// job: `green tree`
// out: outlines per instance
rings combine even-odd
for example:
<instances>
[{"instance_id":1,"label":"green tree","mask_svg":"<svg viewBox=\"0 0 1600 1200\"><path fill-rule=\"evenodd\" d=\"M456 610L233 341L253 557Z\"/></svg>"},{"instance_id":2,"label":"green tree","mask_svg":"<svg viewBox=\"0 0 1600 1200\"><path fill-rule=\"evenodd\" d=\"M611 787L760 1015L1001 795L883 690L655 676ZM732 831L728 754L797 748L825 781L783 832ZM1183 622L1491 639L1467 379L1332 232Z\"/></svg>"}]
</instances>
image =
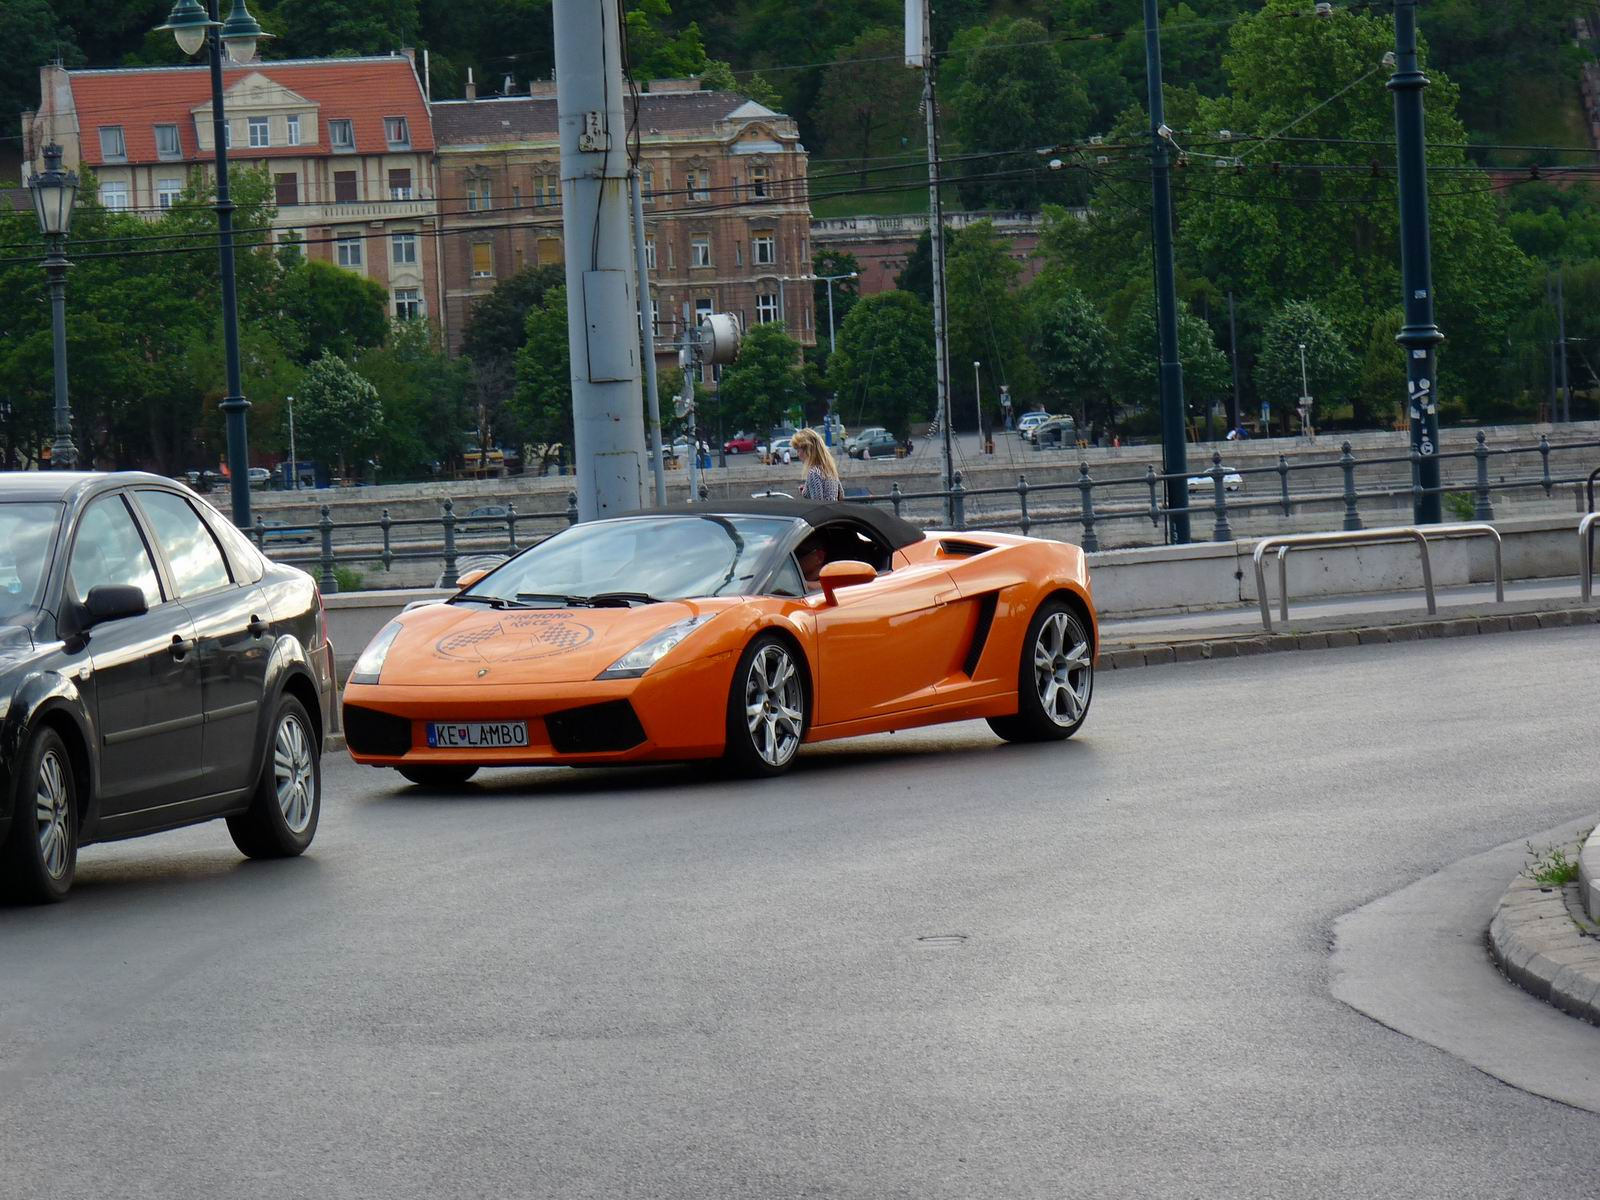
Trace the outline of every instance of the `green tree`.
<instances>
[{"instance_id":1,"label":"green tree","mask_svg":"<svg viewBox=\"0 0 1600 1200\"><path fill-rule=\"evenodd\" d=\"M803 408L806 398L799 346L778 323L766 323L753 328L744 336L736 361L724 370L718 389L718 400L726 429L750 429L762 440L787 417Z\"/></svg>"},{"instance_id":2,"label":"green tree","mask_svg":"<svg viewBox=\"0 0 1600 1200\"><path fill-rule=\"evenodd\" d=\"M462 353L474 360L493 358L512 359L526 341L528 313L543 304L548 293L564 283L564 268L554 265L525 267L497 284L492 291L474 302L463 336Z\"/></svg>"},{"instance_id":3,"label":"green tree","mask_svg":"<svg viewBox=\"0 0 1600 1200\"><path fill-rule=\"evenodd\" d=\"M1076 412L1080 429L1086 434L1091 425L1108 421L1108 385L1112 361L1111 334L1097 309L1080 291L1070 286L1058 290L1038 315L1035 337L1035 352L1039 367L1056 403L1055 410Z\"/></svg>"},{"instance_id":4,"label":"green tree","mask_svg":"<svg viewBox=\"0 0 1600 1200\"><path fill-rule=\"evenodd\" d=\"M950 330L951 390L957 425L961 425L977 401L971 363L981 362L995 385L984 389L991 410L998 406L998 384L1007 384L1020 396L1037 390L1038 379L1025 341L1026 325L1019 285L1022 268L1012 255L1010 243L986 220L966 226L952 247L947 260L947 294Z\"/></svg>"},{"instance_id":5,"label":"green tree","mask_svg":"<svg viewBox=\"0 0 1600 1200\"><path fill-rule=\"evenodd\" d=\"M828 153L839 160L847 156L856 163L860 188L869 187L869 161L875 156L899 153L916 132L920 74L903 66L903 35L897 30L874 28L860 34L839 51L840 63L825 71L816 109L815 127Z\"/></svg>"},{"instance_id":6,"label":"green tree","mask_svg":"<svg viewBox=\"0 0 1600 1200\"><path fill-rule=\"evenodd\" d=\"M337 0L277 0L276 5L264 5L260 20L275 36L268 46L273 54L288 57L317 57L358 54L382 54L416 43L420 29L419 0L376 0L354 5Z\"/></svg>"},{"instance_id":7,"label":"green tree","mask_svg":"<svg viewBox=\"0 0 1600 1200\"><path fill-rule=\"evenodd\" d=\"M347 475L347 459L366 455L375 445L382 432L384 412L377 388L359 374L343 359L327 350L307 369L296 398L297 437L300 445L316 448L317 457L336 462L341 478Z\"/></svg>"},{"instance_id":8,"label":"green tree","mask_svg":"<svg viewBox=\"0 0 1600 1200\"><path fill-rule=\"evenodd\" d=\"M380 283L320 260L304 260L284 275L278 295L289 336L301 361L309 364L326 352L348 358L362 348L381 345L388 331L387 292Z\"/></svg>"},{"instance_id":9,"label":"green tree","mask_svg":"<svg viewBox=\"0 0 1600 1200\"><path fill-rule=\"evenodd\" d=\"M782 93L758 71L743 73L742 79L737 76L728 62L717 60L709 60L698 74L702 90L735 92L776 111L782 111L784 103Z\"/></svg>"},{"instance_id":10,"label":"green tree","mask_svg":"<svg viewBox=\"0 0 1600 1200\"><path fill-rule=\"evenodd\" d=\"M16 127L15 115L27 110L36 110L40 104L40 66L60 56L68 65L77 66L85 60L69 25L56 14L56 7L48 0L7 0L0 8L0 112L10 118L7 134L14 136Z\"/></svg>"},{"instance_id":11,"label":"green tree","mask_svg":"<svg viewBox=\"0 0 1600 1200\"><path fill-rule=\"evenodd\" d=\"M1146 298L1133 309L1115 341L1112 363L1113 390L1106 418L1114 429L1122 423L1124 408L1134 408L1147 425L1152 425L1159 412L1159 350L1154 299ZM1231 369L1226 357L1217 346L1209 325L1185 307L1179 307L1179 353L1183 371L1185 402L1191 413L1200 412L1226 395L1231 385Z\"/></svg>"},{"instance_id":12,"label":"green tree","mask_svg":"<svg viewBox=\"0 0 1600 1200\"><path fill-rule=\"evenodd\" d=\"M1345 399L1357 362L1325 314L1316 305L1306 301L1287 301L1272 315L1264 329L1255 371L1258 396L1292 429L1302 386L1309 388L1319 407L1312 413L1313 426L1325 422L1331 406ZM1304 366L1304 383L1302 379L1302 346Z\"/></svg>"},{"instance_id":13,"label":"green tree","mask_svg":"<svg viewBox=\"0 0 1600 1200\"><path fill-rule=\"evenodd\" d=\"M893 291L866 297L856 304L838 332L838 347L829 362L828 384L837 394L841 411L847 415L852 428L877 421L900 438L907 436L911 425L932 415L935 405L935 356L931 310L909 292Z\"/></svg>"},{"instance_id":14,"label":"green tree","mask_svg":"<svg viewBox=\"0 0 1600 1200\"><path fill-rule=\"evenodd\" d=\"M1408 379L1403 356L1396 353L1396 338L1404 323L1404 310L1397 308L1378 316L1373 322L1352 395L1356 427L1391 426L1402 416L1403 401L1407 394Z\"/></svg>"},{"instance_id":15,"label":"green tree","mask_svg":"<svg viewBox=\"0 0 1600 1200\"><path fill-rule=\"evenodd\" d=\"M451 467L460 432L468 425L468 363L447 356L439 330L430 321L420 320L396 321L383 346L364 349L353 364L357 372L375 386L384 411L384 423L375 450L385 480L391 481L431 477L436 463L442 468Z\"/></svg>"},{"instance_id":16,"label":"green tree","mask_svg":"<svg viewBox=\"0 0 1600 1200\"><path fill-rule=\"evenodd\" d=\"M669 0L630 0L625 20L629 54L637 78L685 78L700 75L706 68L708 62L698 26L692 22L681 28L675 28Z\"/></svg>"},{"instance_id":17,"label":"green tree","mask_svg":"<svg viewBox=\"0 0 1600 1200\"><path fill-rule=\"evenodd\" d=\"M525 342L515 355L515 390L510 408L527 441L547 447L573 445L573 406L566 289L560 286L548 289L541 303L527 312Z\"/></svg>"}]
</instances>

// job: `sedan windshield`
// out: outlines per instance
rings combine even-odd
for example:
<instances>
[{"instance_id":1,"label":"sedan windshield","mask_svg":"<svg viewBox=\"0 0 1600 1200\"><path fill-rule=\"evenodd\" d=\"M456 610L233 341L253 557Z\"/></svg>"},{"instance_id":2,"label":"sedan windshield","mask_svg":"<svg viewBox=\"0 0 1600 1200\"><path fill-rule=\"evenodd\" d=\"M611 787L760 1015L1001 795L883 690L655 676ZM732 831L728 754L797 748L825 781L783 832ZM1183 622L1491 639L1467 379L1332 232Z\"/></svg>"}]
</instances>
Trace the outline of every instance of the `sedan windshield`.
<instances>
[{"instance_id":1,"label":"sedan windshield","mask_svg":"<svg viewBox=\"0 0 1600 1200\"><path fill-rule=\"evenodd\" d=\"M609 520L576 525L530 549L464 592L465 596L514 603L646 603L650 601L740 594L753 590L757 570L770 549L794 527L791 521L762 517L724 516L709 513Z\"/></svg>"},{"instance_id":2,"label":"sedan windshield","mask_svg":"<svg viewBox=\"0 0 1600 1200\"><path fill-rule=\"evenodd\" d=\"M0 502L0 623L15 621L37 609L40 605L61 510L58 504L43 502Z\"/></svg>"}]
</instances>

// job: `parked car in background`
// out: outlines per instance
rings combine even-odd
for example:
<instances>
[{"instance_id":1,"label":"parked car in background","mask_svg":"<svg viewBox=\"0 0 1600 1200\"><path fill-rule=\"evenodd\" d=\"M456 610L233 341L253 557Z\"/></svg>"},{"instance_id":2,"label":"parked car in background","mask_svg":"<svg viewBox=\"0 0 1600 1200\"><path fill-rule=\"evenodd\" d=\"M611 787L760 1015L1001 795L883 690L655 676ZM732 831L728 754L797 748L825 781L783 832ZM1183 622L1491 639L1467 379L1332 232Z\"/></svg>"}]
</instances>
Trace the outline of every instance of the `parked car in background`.
<instances>
[{"instance_id":1,"label":"parked car in background","mask_svg":"<svg viewBox=\"0 0 1600 1200\"><path fill-rule=\"evenodd\" d=\"M857 452L859 444L870 438L888 433L886 428L879 426L874 426L862 430L852 437L845 439L844 446L846 453L852 457L861 457Z\"/></svg>"},{"instance_id":2,"label":"parked car in background","mask_svg":"<svg viewBox=\"0 0 1600 1200\"><path fill-rule=\"evenodd\" d=\"M1074 446L1077 440L1076 421L1070 416L1056 416L1034 426L1029 435L1029 440L1037 447L1067 447Z\"/></svg>"},{"instance_id":3,"label":"parked car in background","mask_svg":"<svg viewBox=\"0 0 1600 1200\"><path fill-rule=\"evenodd\" d=\"M295 526L281 519L266 519L258 518L258 524L261 528L260 538L263 544L278 542L303 544L312 542L318 536L312 526Z\"/></svg>"},{"instance_id":4,"label":"parked car in background","mask_svg":"<svg viewBox=\"0 0 1600 1200\"><path fill-rule=\"evenodd\" d=\"M320 593L306 572L267 561L227 519L184 487L149 473L61 473L0 475L0 748L0 886L11 898L31 902L60 901L72 887L79 847L223 818L239 851L255 859L298 855L312 843L320 813L320 753L333 695L333 660Z\"/></svg>"},{"instance_id":5,"label":"parked car in background","mask_svg":"<svg viewBox=\"0 0 1600 1200\"><path fill-rule=\"evenodd\" d=\"M1031 440L1031 432L1042 424L1053 419L1053 415L1048 413L1035 411L1023 414L1018 420L1016 426L1016 432L1020 437Z\"/></svg>"},{"instance_id":6,"label":"parked car in background","mask_svg":"<svg viewBox=\"0 0 1600 1200\"><path fill-rule=\"evenodd\" d=\"M254 467L248 469L247 477L251 488L263 488L268 487L272 479L272 473L268 468Z\"/></svg>"},{"instance_id":7,"label":"parked car in background","mask_svg":"<svg viewBox=\"0 0 1600 1200\"><path fill-rule=\"evenodd\" d=\"M773 439L765 458L770 463L776 465L792 463L797 456L794 450L791 435Z\"/></svg>"},{"instance_id":8,"label":"parked car in background","mask_svg":"<svg viewBox=\"0 0 1600 1200\"><path fill-rule=\"evenodd\" d=\"M901 443L891 434L886 431L882 431L874 435L857 440L856 449L853 453L853 457L864 459L897 457L901 450Z\"/></svg>"},{"instance_id":9,"label":"parked car in background","mask_svg":"<svg viewBox=\"0 0 1600 1200\"><path fill-rule=\"evenodd\" d=\"M1210 475L1190 476L1187 481L1188 491L1193 492L1214 488L1214 481ZM1226 471L1223 478L1225 492L1236 492L1242 490L1243 486L1242 476L1236 472Z\"/></svg>"},{"instance_id":10,"label":"parked car in background","mask_svg":"<svg viewBox=\"0 0 1600 1200\"><path fill-rule=\"evenodd\" d=\"M733 455L737 454L756 453L759 444L758 440L753 433L738 432L725 441L723 448L725 454Z\"/></svg>"}]
</instances>

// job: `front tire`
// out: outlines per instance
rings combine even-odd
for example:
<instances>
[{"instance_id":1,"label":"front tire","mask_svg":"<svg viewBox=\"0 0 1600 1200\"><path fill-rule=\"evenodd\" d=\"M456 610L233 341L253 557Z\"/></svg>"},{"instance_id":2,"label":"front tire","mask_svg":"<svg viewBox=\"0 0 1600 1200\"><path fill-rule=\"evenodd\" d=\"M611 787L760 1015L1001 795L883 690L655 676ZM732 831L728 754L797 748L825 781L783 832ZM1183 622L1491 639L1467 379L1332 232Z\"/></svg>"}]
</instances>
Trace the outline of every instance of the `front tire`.
<instances>
[{"instance_id":1,"label":"front tire","mask_svg":"<svg viewBox=\"0 0 1600 1200\"><path fill-rule=\"evenodd\" d=\"M0 849L0 884L8 898L25 903L54 903L63 900L74 882L77 852L79 805L70 757L61 735L47 726L34 735L14 781L12 830L4 847Z\"/></svg>"},{"instance_id":2,"label":"front tire","mask_svg":"<svg viewBox=\"0 0 1600 1200\"><path fill-rule=\"evenodd\" d=\"M1019 666L1017 715L987 719L992 731L1009 742L1033 742L1063 740L1073 735L1082 725L1088 714L1094 682L1093 647L1086 620L1076 608L1059 598L1043 603L1029 625Z\"/></svg>"},{"instance_id":3,"label":"front tire","mask_svg":"<svg viewBox=\"0 0 1600 1200\"><path fill-rule=\"evenodd\" d=\"M475 766L462 766L438 764L421 764L397 768L400 775L414 785L432 788L448 788L462 786L475 775L479 768Z\"/></svg>"},{"instance_id":4,"label":"front tire","mask_svg":"<svg viewBox=\"0 0 1600 1200\"><path fill-rule=\"evenodd\" d=\"M228 829L238 849L249 858L266 859L299 856L312 843L320 817L320 753L309 716L300 701L291 695L283 695L268 730L262 774L248 810L227 818Z\"/></svg>"},{"instance_id":5,"label":"front tire","mask_svg":"<svg viewBox=\"0 0 1600 1200\"><path fill-rule=\"evenodd\" d=\"M748 645L736 666L728 702L725 763L731 772L746 777L776 776L789 768L803 740L809 711L804 677L792 645L774 634L761 634Z\"/></svg>"}]
</instances>

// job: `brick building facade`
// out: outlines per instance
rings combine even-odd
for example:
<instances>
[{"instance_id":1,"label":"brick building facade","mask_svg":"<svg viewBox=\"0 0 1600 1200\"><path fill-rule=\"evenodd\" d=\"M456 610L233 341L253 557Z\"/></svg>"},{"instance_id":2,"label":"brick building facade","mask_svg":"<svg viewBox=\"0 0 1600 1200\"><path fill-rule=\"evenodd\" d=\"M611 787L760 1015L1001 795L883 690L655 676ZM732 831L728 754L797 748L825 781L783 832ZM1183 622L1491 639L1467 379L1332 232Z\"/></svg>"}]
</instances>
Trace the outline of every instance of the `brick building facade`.
<instances>
[{"instance_id":1,"label":"brick building facade","mask_svg":"<svg viewBox=\"0 0 1600 1200\"><path fill-rule=\"evenodd\" d=\"M638 126L648 256L659 338L668 343L682 333L683 315L725 310L741 315L746 328L765 321L782 321L793 338L807 346L817 342L812 285L797 279L812 273L806 156L794 120L734 93L702 90L692 81L654 81L640 98ZM524 266L562 262L560 159L554 84L534 84L527 95L439 102L432 105L441 214L444 322L451 349L458 349L475 300Z\"/></svg>"},{"instance_id":2,"label":"brick building facade","mask_svg":"<svg viewBox=\"0 0 1600 1200\"><path fill-rule=\"evenodd\" d=\"M274 179L276 238L304 242L304 253L364 274L386 288L392 316L439 315L438 206L434 200L433 133L426 100L409 56L296 60L225 66L224 82L230 168L266 167ZM41 70L41 108L23 116L24 156L38 170L43 148L52 140L63 146L65 167L93 170L101 204L155 218L176 201L196 171L210 171L214 157L210 80L207 66L76 71L50 65Z\"/></svg>"}]
</instances>

